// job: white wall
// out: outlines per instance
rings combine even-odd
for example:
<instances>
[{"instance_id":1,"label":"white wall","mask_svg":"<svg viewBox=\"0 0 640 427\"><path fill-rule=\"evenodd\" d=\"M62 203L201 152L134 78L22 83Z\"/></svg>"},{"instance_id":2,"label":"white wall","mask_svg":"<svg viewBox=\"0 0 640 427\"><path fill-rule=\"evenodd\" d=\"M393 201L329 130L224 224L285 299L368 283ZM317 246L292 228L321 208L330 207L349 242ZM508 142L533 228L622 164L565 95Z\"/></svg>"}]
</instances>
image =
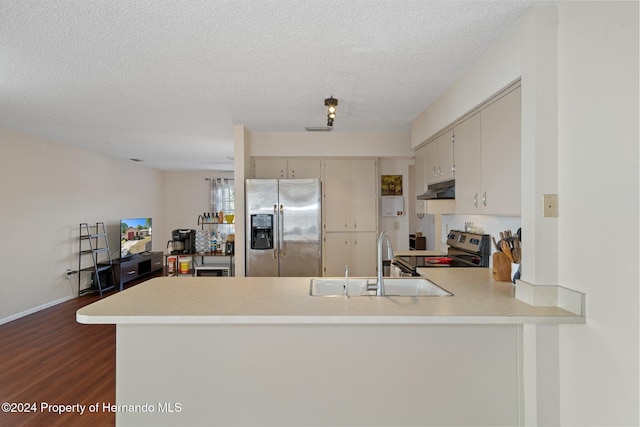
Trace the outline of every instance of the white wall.
<instances>
[{"instance_id":1,"label":"white wall","mask_svg":"<svg viewBox=\"0 0 640 427\"><path fill-rule=\"evenodd\" d=\"M495 43L491 45L473 65L432 103L413 120L411 130L411 146L415 148L436 134L516 80L520 75L520 51L521 29L517 23L506 31Z\"/></svg>"},{"instance_id":2,"label":"white wall","mask_svg":"<svg viewBox=\"0 0 640 427\"><path fill-rule=\"evenodd\" d=\"M0 129L0 197L2 208L0 215L0 233L2 240L0 247L0 323L4 323L26 314L73 297L78 288L76 275L67 280L65 273L66 269L77 270L79 223L106 222L111 252L118 258L119 244L119 219L130 217L153 217L153 230L161 230L164 226L163 172L126 160L120 160L11 130ZM163 250L163 241L154 237L153 250Z\"/></svg>"},{"instance_id":3,"label":"white wall","mask_svg":"<svg viewBox=\"0 0 640 427\"><path fill-rule=\"evenodd\" d=\"M402 175L403 191L404 215L401 216L389 217L382 216L382 211L379 212L379 232L386 231L389 235L394 250L409 250L408 236L410 233L409 229L410 217L415 215L414 210L410 210L410 205L409 201L410 197L413 193L413 186L410 181L409 174L409 159L398 159L380 158L378 164L378 172L379 176L386 175Z\"/></svg>"},{"instance_id":4,"label":"white wall","mask_svg":"<svg viewBox=\"0 0 640 427\"><path fill-rule=\"evenodd\" d=\"M64 272L68 269L77 270L79 222L106 222L108 235L113 259L119 258L119 219L130 217L153 217L153 251L164 251L173 229L186 228L198 229L197 216L209 210L209 177L233 177L233 173L208 171L164 172L125 160L113 158L7 129L0 129L0 143L3 155L0 159L0 198L5 201L1 215L0 230L8 243L0 247L0 264L4 273L0 285L0 324L73 297L78 292L77 276L73 275L68 280ZM83 287L89 279L84 274Z\"/></svg>"},{"instance_id":5,"label":"white wall","mask_svg":"<svg viewBox=\"0 0 640 427\"><path fill-rule=\"evenodd\" d=\"M535 8L502 36L473 67L417 118L412 129L412 146L416 146L514 79L521 77L523 94L522 116L523 130L522 187L524 250L523 277L535 284L558 284L587 293L587 325L559 327L559 334L547 334L558 343L539 341L538 352L553 351L537 362L538 396L528 396L525 401L538 405L538 412L527 418L526 422L568 425L640 425L639 330L639 264L638 89L638 2L560 2L558 6ZM541 194L559 193L559 218L542 218ZM555 363L560 365L559 383L545 377L545 372L555 372ZM622 230L630 238L613 242L616 230ZM524 359L535 358L536 354L526 354ZM598 261L604 255L610 262Z\"/></svg>"},{"instance_id":6,"label":"white wall","mask_svg":"<svg viewBox=\"0 0 640 427\"><path fill-rule=\"evenodd\" d=\"M182 410L174 413L121 411L116 414L116 424L131 426L306 426L516 426L519 420L519 394L517 342L520 327L515 325L393 325L309 324L305 325L123 324L118 326L116 405L130 405L134 402L181 402Z\"/></svg>"},{"instance_id":7,"label":"white wall","mask_svg":"<svg viewBox=\"0 0 640 427\"><path fill-rule=\"evenodd\" d=\"M251 133L250 156L293 156L306 157L313 156L364 157L402 157L413 158L413 153L410 144L410 135L406 133L344 133L322 132L260 133Z\"/></svg>"},{"instance_id":8,"label":"white wall","mask_svg":"<svg viewBox=\"0 0 640 427\"><path fill-rule=\"evenodd\" d=\"M244 204L245 194L245 178L248 178L250 173L251 153L250 149L252 137L251 133L242 125L234 125L234 161L235 183L235 195L237 200L242 202L236 204L236 217L235 221L236 227L236 231L235 252L237 256L235 258L235 275L239 277L244 277L245 273L245 208Z\"/></svg>"},{"instance_id":9,"label":"white wall","mask_svg":"<svg viewBox=\"0 0 640 427\"><path fill-rule=\"evenodd\" d=\"M587 293L587 327L560 327L561 418L564 425L639 425L639 259L639 143L638 116L639 11L637 2L592 2L577 4L562 2L558 9L559 26L558 37L558 96L559 136L558 140L560 209L559 248L560 284ZM619 239L617 231L628 237ZM602 256L607 258L606 262L597 261Z\"/></svg>"}]
</instances>

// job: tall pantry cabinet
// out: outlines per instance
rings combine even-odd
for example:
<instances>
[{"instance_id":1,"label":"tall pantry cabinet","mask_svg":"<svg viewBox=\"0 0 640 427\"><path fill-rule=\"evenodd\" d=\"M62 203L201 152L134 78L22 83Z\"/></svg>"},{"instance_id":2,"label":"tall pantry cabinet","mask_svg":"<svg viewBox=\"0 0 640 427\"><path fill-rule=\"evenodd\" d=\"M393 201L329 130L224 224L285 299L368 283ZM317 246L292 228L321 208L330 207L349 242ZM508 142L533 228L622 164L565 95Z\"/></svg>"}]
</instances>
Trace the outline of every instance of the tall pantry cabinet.
<instances>
[{"instance_id":1,"label":"tall pantry cabinet","mask_svg":"<svg viewBox=\"0 0 640 427\"><path fill-rule=\"evenodd\" d=\"M343 276L348 265L350 276L372 276L376 274L376 240L378 207L377 200L377 161L373 159L326 159L324 163L323 194L324 238L323 252L324 276Z\"/></svg>"}]
</instances>

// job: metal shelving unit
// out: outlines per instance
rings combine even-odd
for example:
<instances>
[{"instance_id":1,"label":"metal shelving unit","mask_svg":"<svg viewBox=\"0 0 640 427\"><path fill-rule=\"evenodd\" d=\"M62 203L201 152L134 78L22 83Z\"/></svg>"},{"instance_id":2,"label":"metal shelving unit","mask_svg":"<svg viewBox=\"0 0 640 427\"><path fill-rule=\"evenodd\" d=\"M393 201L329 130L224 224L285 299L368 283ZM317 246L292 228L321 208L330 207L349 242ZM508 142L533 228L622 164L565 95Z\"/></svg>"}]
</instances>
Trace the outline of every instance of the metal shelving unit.
<instances>
[{"instance_id":1,"label":"metal shelving unit","mask_svg":"<svg viewBox=\"0 0 640 427\"><path fill-rule=\"evenodd\" d=\"M104 291L105 292L115 288L116 280L113 268L113 263L108 242L105 224L101 221L92 226L87 223L80 223L79 250L78 273L78 294L80 295L84 293L98 291L102 297ZM89 273L93 274L93 282L90 288L81 289L82 277L83 273ZM104 286L102 282L101 273L107 273L111 273L112 283L108 286Z\"/></svg>"}]
</instances>

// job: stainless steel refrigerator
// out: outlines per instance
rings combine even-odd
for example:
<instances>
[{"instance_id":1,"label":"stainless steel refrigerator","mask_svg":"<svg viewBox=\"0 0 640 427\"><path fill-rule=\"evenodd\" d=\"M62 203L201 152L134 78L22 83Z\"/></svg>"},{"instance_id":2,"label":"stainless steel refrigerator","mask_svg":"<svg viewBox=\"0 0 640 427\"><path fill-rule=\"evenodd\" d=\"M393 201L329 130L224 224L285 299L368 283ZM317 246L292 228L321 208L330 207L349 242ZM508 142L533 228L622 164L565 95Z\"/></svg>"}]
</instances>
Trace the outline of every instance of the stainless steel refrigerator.
<instances>
[{"instance_id":1,"label":"stainless steel refrigerator","mask_svg":"<svg viewBox=\"0 0 640 427\"><path fill-rule=\"evenodd\" d=\"M321 276L321 182L316 179L247 179L245 184L246 204L246 277L304 277Z\"/></svg>"}]
</instances>

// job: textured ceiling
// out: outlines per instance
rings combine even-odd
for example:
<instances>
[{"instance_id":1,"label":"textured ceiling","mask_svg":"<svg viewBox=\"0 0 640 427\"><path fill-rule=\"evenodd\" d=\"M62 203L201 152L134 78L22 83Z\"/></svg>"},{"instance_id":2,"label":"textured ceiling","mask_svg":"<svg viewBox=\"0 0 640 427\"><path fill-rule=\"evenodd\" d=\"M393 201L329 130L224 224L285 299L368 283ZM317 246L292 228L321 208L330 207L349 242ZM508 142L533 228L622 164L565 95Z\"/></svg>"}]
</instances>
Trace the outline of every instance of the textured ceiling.
<instances>
[{"instance_id":1,"label":"textured ceiling","mask_svg":"<svg viewBox=\"0 0 640 427\"><path fill-rule=\"evenodd\" d=\"M140 158L144 164L166 170L232 170L234 124L244 124L251 132L302 132L306 126L326 125L324 99L332 95L340 100L333 132L382 131L409 132L411 121L470 65L523 11L536 3L531 0L469 1L440 0L426 1L346 1L80 0L0 0L0 125L123 158Z\"/></svg>"}]
</instances>

